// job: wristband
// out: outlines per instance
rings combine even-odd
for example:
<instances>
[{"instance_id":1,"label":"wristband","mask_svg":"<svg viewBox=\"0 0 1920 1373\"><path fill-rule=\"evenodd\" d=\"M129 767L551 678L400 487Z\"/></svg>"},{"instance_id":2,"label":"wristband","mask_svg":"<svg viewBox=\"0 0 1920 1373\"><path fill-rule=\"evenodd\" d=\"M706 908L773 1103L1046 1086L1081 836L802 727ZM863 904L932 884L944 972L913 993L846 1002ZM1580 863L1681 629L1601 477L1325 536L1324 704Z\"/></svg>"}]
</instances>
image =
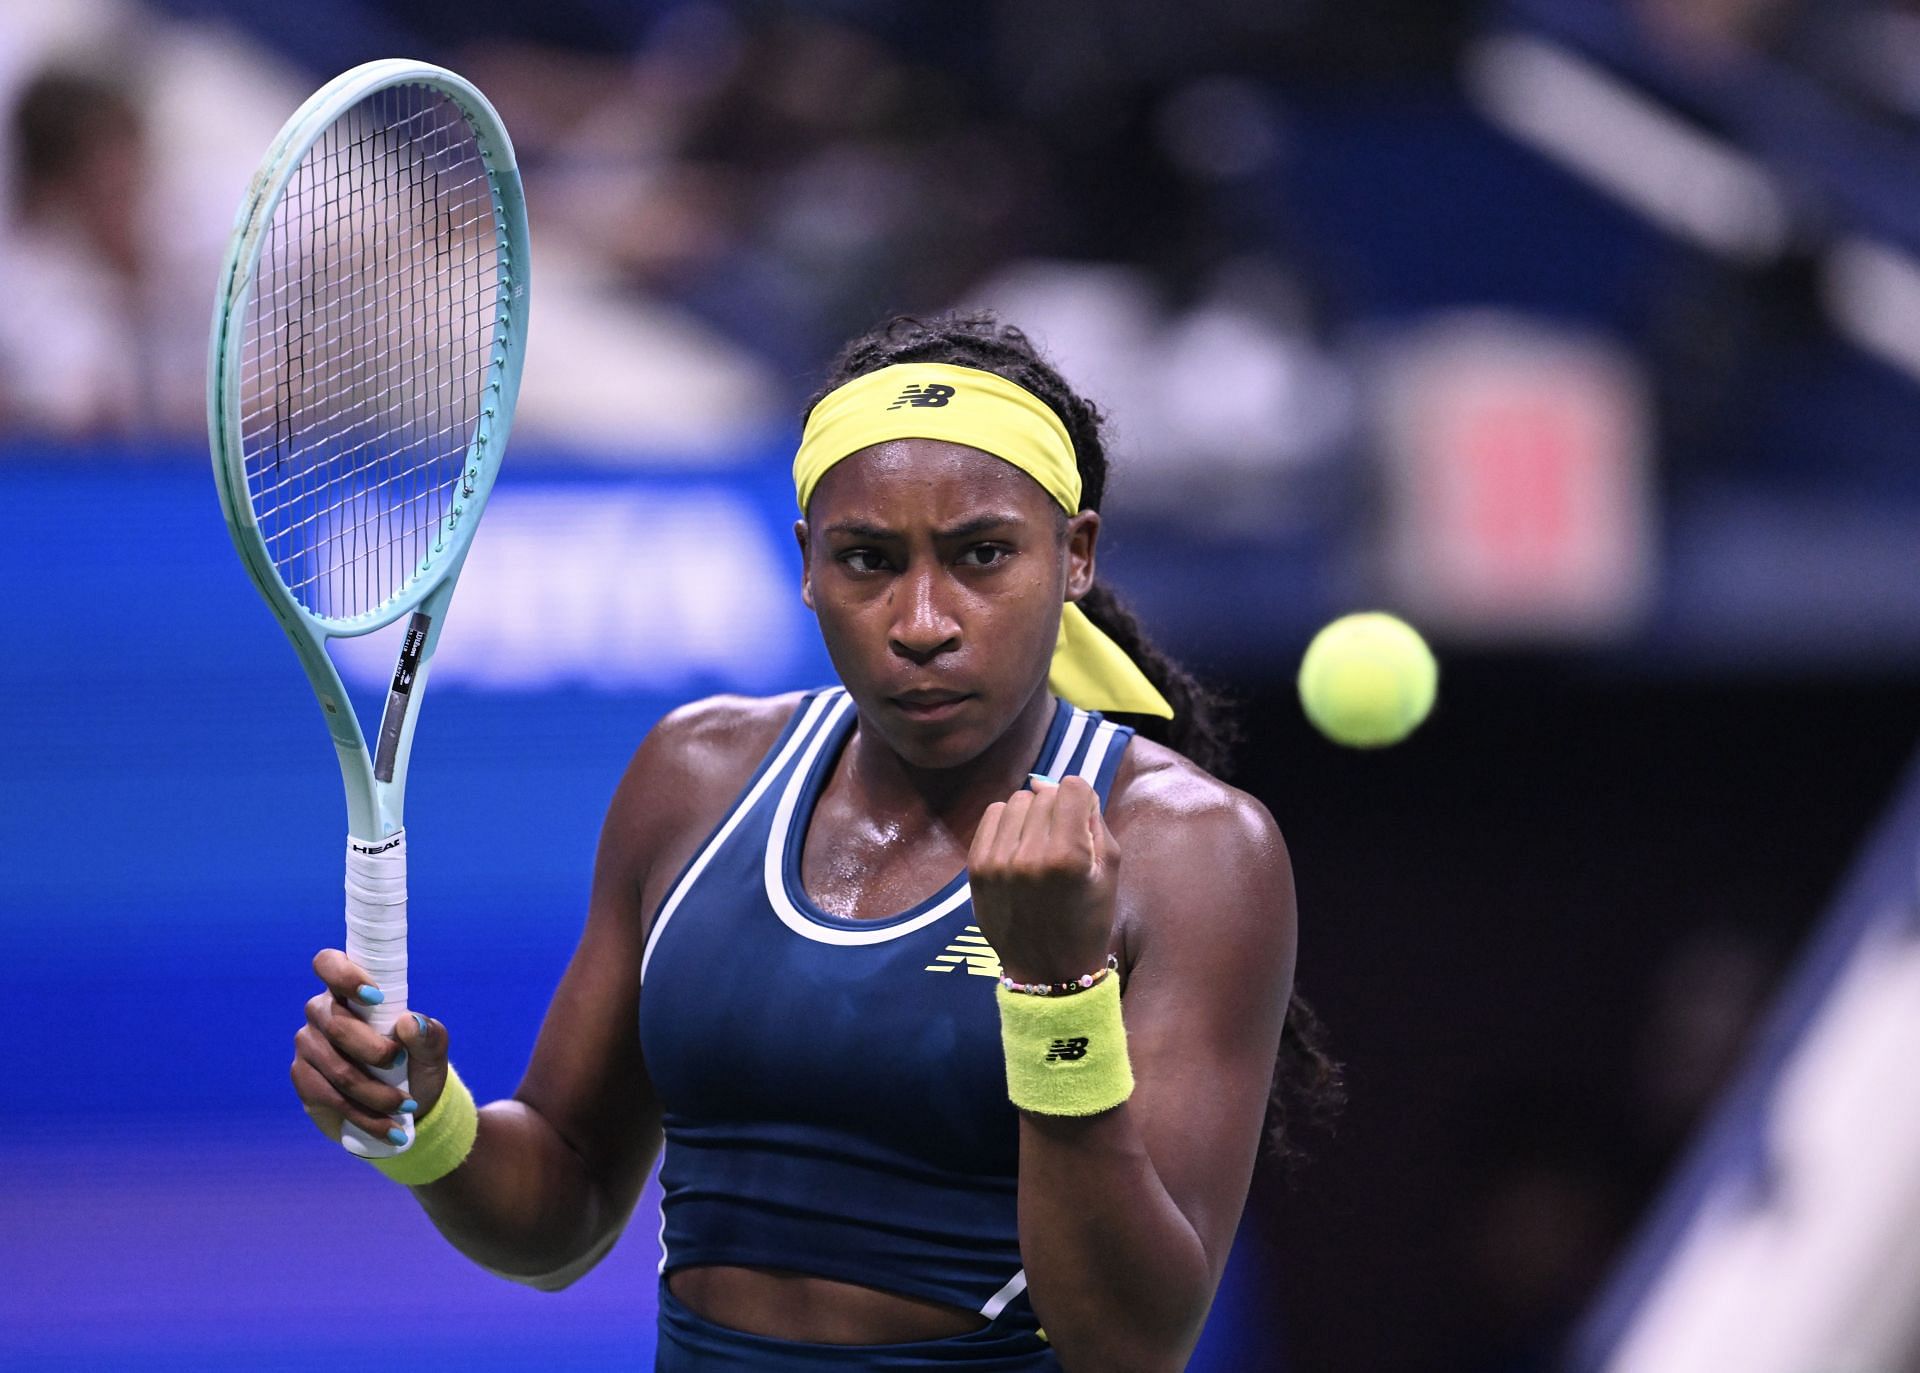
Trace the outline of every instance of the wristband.
<instances>
[{"instance_id":1,"label":"wristband","mask_svg":"<svg viewBox=\"0 0 1920 1373\"><path fill-rule=\"evenodd\" d=\"M415 1187L438 1180L455 1170L464 1162L473 1147L477 1133L478 1111L469 1090L449 1063L446 1083L440 1098L424 1118L417 1117L414 1142L405 1152L388 1157L371 1158L367 1161L391 1180Z\"/></svg>"},{"instance_id":2,"label":"wristband","mask_svg":"<svg viewBox=\"0 0 1920 1373\"><path fill-rule=\"evenodd\" d=\"M1031 996L997 987L1009 1098L1020 1109L1043 1115L1078 1117L1096 1114L1127 1101L1134 1087L1121 1012L1119 978L1109 976L1079 994L1063 997Z\"/></svg>"}]
</instances>

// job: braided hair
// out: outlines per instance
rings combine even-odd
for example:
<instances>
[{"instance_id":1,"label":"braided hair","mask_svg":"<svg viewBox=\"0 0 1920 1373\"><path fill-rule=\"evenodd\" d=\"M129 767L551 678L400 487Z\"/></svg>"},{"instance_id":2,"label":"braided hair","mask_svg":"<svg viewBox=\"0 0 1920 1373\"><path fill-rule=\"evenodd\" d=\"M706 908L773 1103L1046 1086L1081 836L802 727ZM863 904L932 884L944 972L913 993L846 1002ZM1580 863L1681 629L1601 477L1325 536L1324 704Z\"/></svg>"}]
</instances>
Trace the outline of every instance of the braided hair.
<instances>
[{"instance_id":1,"label":"braided hair","mask_svg":"<svg viewBox=\"0 0 1920 1373\"><path fill-rule=\"evenodd\" d=\"M991 312L945 314L928 318L897 316L845 345L821 387L807 402L802 420L830 392L861 375L900 363L943 363L990 372L1011 381L1041 399L1062 421L1072 442L1082 486L1081 508L1098 511L1105 494L1109 465L1102 434L1104 417L1094 403L1073 391L1022 330L1000 322ZM1174 709L1173 719L1114 713L1114 717L1219 777L1228 774L1237 737L1229 703L1151 643L1137 620L1108 587L1097 582L1078 603L1084 613L1128 654ZM1268 1109L1268 1137L1271 1149L1289 1168L1304 1157L1289 1128L1303 1120L1321 1128L1329 1126L1345 1100L1342 1067L1327 1051L1325 1029L1311 1007L1296 994L1288 1006Z\"/></svg>"}]
</instances>

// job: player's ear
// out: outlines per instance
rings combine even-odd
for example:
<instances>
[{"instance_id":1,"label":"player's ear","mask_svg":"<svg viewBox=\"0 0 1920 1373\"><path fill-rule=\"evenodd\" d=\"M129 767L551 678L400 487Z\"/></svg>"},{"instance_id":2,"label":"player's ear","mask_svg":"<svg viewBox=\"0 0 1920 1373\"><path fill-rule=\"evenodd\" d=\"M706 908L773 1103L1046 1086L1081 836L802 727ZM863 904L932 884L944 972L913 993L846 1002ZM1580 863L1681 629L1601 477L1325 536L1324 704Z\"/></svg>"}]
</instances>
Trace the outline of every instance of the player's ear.
<instances>
[{"instance_id":1,"label":"player's ear","mask_svg":"<svg viewBox=\"0 0 1920 1373\"><path fill-rule=\"evenodd\" d=\"M803 602L810 610L814 607L811 587L808 526L804 518L796 519L793 529L801 555L802 575L801 593Z\"/></svg>"},{"instance_id":2,"label":"player's ear","mask_svg":"<svg viewBox=\"0 0 1920 1373\"><path fill-rule=\"evenodd\" d=\"M1100 514L1091 510L1084 510L1068 519L1066 526L1066 580L1065 599L1070 602L1079 601L1092 587L1095 579L1096 549L1100 525Z\"/></svg>"}]
</instances>

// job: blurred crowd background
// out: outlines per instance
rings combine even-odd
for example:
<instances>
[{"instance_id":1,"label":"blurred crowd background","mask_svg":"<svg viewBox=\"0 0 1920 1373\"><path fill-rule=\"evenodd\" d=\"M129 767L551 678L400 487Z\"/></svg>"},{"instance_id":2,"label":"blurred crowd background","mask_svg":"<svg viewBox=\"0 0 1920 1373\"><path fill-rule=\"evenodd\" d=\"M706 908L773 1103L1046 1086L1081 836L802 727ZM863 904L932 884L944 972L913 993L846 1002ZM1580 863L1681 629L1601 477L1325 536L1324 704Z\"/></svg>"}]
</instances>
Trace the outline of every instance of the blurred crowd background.
<instances>
[{"instance_id":1,"label":"blurred crowd background","mask_svg":"<svg viewBox=\"0 0 1920 1373\"><path fill-rule=\"evenodd\" d=\"M1348 1066L1351 1109L1296 1176L1264 1169L1200 1368L1518 1373L1557 1368L1757 1034L1900 779L1920 718L1920 7L1909 0L1042 0L929 6L674 1L0 2L0 572L22 618L6 652L7 831L59 830L50 856L0 867L0 945L43 967L27 1006L58 1017L75 987L102 1003L45 1100L71 1131L119 1139L135 1190L94 1206L101 1160L68 1167L13 1141L13 1215L91 1218L50 1254L0 1223L21 1358L49 1368L136 1331L140 1366L302 1367L303 1314L352 1279L336 1198L384 1217L396 1206L307 1138L281 1079L309 948L331 938L338 798L295 671L228 554L205 469L205 338L216 270L245 183L280 122L327 76L378 55L448 64L487 91L517 142L533 227L534 325L511 462L446 643L420 751L416 840L523 854L508 870L448 878L421 968L493 1094L508 1092L576 923L598 807L650 719L693 691L805 686L827 670L792 590L784 468L802 403L839 343L892 313L989 308L1030 331L1110 417L1118 440L1103 567L1160 639L1246 703L1245 785L1273 808L1294 849L1302 902L1302 980ZM1316 740L1299 720L1288 677L1311 630L1337 612L1392 607L1431 632L1444 660L1440 714L1405 748L1364 758ZM637 1231L618 1269L559 1299L502 1296L413 1229L404 1243L449 1311L541 1332L543 1367L644 1366L651 1252ZM253 1154L243 1203L195 1171L185 1143L223 1103L192 1099L160 1017L195 1009L154 977L212 978L244 1063L228 1133ZM498 1331L461 1347L465 1368L521 1357ZM354 660L371 691L391 660L377 644Z\"/></svg>"}]
</instances>

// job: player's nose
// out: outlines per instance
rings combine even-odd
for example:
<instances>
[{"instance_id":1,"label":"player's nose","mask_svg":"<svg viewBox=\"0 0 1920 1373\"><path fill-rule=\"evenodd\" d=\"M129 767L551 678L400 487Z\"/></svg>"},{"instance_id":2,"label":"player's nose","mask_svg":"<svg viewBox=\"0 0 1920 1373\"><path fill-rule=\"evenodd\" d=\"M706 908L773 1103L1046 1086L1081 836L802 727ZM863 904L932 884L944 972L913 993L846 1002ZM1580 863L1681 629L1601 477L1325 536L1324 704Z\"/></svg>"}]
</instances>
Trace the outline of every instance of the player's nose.
<instances>
[{"instance_id":1,"label":"player's nose","mask_svg":"<svg viewBox=\"0 0 1920 1373\"><path fill-rule=\"evenodd\" d=\"M945 580L935 567L911 568L897 580L892 600L894 614L890 630L890 643L894 651L917 662L924 662L959 645L960 624L945 602Z\"/></svg>"}]
</instances>

